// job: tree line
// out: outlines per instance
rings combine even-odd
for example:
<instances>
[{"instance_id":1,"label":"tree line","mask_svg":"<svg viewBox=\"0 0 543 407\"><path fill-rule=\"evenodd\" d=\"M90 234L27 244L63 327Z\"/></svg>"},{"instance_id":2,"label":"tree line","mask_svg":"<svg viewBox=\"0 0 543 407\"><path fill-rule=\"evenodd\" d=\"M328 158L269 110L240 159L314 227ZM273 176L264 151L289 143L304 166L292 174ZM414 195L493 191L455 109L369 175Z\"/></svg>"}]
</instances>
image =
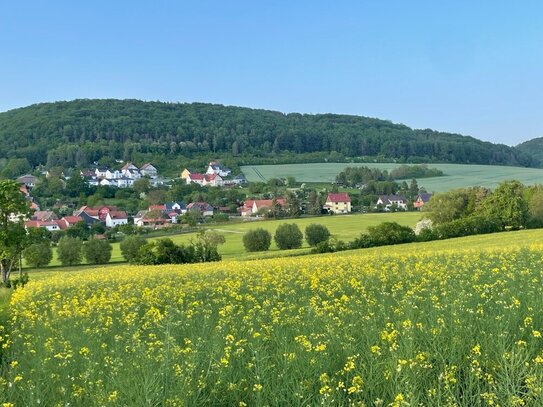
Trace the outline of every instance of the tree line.
<instances>
[{"instance_id":1,"label":"tree line","mask_svg":"<svg viewBox=\"0 0 543 407\"><path fill-rule=\"evenodd\" d=\"M385 157L391 159L401 158L410 162L443 162L534 166L538 164L530 155L508 146L491 144L469 137L426 129L415 130L403 125L368 117L333 114L288 114L272 111L199 103L186 104L176 103L146 102L135 100L98 99L39 104L0 113L0 158L25 158L33 168L39 165L75 167L84 167L95 161L121 159L134 162L143 157L166 162L180 156L193 157L212 154L219 157L273 157L283 153L308 154L323 152L340 154L346 157Z\"/></svg>"}]
</instances>

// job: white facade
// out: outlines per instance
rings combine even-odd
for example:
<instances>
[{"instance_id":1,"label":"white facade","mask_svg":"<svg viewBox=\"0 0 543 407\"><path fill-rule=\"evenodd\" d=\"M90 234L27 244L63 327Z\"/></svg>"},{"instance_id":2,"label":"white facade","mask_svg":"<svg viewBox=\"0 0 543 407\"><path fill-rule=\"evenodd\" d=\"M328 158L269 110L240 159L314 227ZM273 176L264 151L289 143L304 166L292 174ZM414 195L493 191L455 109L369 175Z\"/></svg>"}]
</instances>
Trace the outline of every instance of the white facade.
<instances>
[{"instance_id":1,"label":"white facade","mask_svg":"<svg viewBox=\"0 0 543 407\"><path fill-rule=\"evenodd\" d=\"M109 212L106 216L106 227L112 228L116 226L121 225L128 224L128 219L126 218L113 218Z\"/></svg>"}]
</instances>

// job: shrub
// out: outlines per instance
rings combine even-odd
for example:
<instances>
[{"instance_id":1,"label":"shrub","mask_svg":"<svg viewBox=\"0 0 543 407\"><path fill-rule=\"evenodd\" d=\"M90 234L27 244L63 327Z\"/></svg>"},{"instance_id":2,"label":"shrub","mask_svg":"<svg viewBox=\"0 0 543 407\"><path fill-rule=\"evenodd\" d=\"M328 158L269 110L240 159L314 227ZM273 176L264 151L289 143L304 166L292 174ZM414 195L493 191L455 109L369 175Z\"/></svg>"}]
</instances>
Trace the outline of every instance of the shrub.
<instances>
[{"instance_id":1,"label":"shrub","mask_svg":"<svg viewBox=\"0 0 543 407\"><path fill-rule=\"evenodd\" d=\"M139 248L146 244L146 240L140 236L133 235L131 236L127 236L120 244L120 249L123 256L128 262L134 262L138 254Z\"/></svg>"},{"instance_id":2,"label":"shrub","mask_svg":"<svg viewBox=\"0 0 543 407\"><path fill-rule=\"evenodd\" d=\"M243 238L243 242L245 249L249 252L265 251L269 249L271 242L272 237L270 233L266 230L261 228L256 228L258 229L251 230L244 234Z\"/></svg>"},{"instance_id":3,"label":"shrub","mask_svg":"<svg viewBox=\"0 0 543 407\"><path fill-rule=\"evenodd\" d=\"M24 250L23 255L28 265L32 267L43 267L49 264L52 260L53 254L50 243L45 242L41 243L36 243L31 245Z\"/></svg>"},{"instance_id":4,"label":"shrub","mask_svg":"<svg viewBox=\"0 0 543 407\"><path fill-rule=\"evenodd\" d=\"M391 245L396 244L413 242L415 239L415 232L409 227L400 225L395 222L385 222L376 226L368 227L368 235L373 246Z\"/></svg>"},{"instance_id":5,"label":"shrub","mask_svg":"<svg viewBox=\"0 0 543 407\"><path fill-rule=\"evenodd\" d=\"M303 235L299 228L296 224L288 224L284 223L278 227L275 233L274 239L277 245L280 250L292 249L296 249L302 246Z\"/></svg>"},{"instance_id":6,"label":"shrub","mask_svg":"<svg viewBox=\"0 0 543 407\"><path fill-rule=\"evenodd\" d=\"M305 238L308 244L313 247L322 242L326 242L330 237L330 233L327 227L323 225L317 224L311 224L306 227L305 232Z\"/></svg>"},{"instance_id":7,"label":"shrub","mask_svg":"<svg viewBox=\"0 0 543 407\"><path fill-rule=\"evenodd\" d=\"M111 244L106 240L102 240L91 238L83 245L83 249L84 255L88 263L95 264L103 264L108 263L111 258L112 248Z\"/></svg>"}]
</instances>

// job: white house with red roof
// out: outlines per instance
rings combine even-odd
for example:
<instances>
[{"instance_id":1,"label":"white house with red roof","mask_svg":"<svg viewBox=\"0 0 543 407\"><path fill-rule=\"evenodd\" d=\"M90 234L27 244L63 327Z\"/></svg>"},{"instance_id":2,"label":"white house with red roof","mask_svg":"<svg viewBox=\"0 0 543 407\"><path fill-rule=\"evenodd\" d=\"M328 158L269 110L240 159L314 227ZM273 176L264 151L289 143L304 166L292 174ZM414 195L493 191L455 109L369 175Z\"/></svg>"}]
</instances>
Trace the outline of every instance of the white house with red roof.
<instances>
[{"instance_id":1,"label":"white house with red roof","mask_svg":"<svg viewBox=\"0 0 543 407\"><path fill-rule=\"evenodd\" d=\"M195 183L200 185L203 186L205 185L205 175L200 173L189 173L186 179L186 183L188 184Z\"/></svg>"},{"instance_id":2,"label":"white house with red roof","mask_svg":"<svg viewBox=\"0 0 543 407\"><path fill-rule=\"evenodd\" d=\"M223 183L223 178L218 174L206 174L204 178L204 186L213 186L215 187L222 186L224 182Z\"/></svg>"},{"instance_id":3,"label":"white house with red roof","mask_svg":"<svg viewBox=\"0 0 543 407\"><path fill-rule=\"evenodd\" d=\"M324 204L323 208L330 212L339 214L344 213L351 213L351 199L348 193L329 193Z\"/></svg>"},{"instance_id":4,"label":"white house with red roof","mask_svg":"<svg viewBox=\"0 0 543 407\"><path fill-rule=\"evenodd\" d=\"M146 163L140 168L140 172L142 176L147 176L154 179L158 176L158 172L157 168L150 163Z\"/></svg>"},{"instance_id":5,"label":"white house with red roof","mask_svg":"<svg viewBox=\"0 0 543 407\"><path fill-rule=\"evenodd\" d=\"M260 200L246 200L240 212L241 216L250 216L257 215L259 211L261 211L265 209L270 210L273 206L273 199L262 199ZM276 203L282 207L285 207L286 201L284 198L276 198Z\"/></svg>"},{"instance_id":6,"label":"white house with red roof","mask_svg":"<svg viewBox=\"0 0 543 407\"><path fill-rule=\"evenodd\" d=\"M105 218L105 223L106 227L112 228L116 226L121 225L128 224L128 217L125 211L108 211Z\"/></svg>"}]
</instances>

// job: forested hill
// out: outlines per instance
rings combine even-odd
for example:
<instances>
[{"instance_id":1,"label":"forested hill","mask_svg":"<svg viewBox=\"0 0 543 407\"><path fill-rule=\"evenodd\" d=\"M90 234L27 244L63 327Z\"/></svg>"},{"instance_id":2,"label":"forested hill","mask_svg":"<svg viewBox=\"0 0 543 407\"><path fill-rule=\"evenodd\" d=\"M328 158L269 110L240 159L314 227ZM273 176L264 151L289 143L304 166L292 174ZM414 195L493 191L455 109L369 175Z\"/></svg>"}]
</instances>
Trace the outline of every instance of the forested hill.
<instances>
[{"instance_id":1,"label":"forested hill","mask_svg":"<svg viewBox=\"0 0 543 407\"><path fill-rule=\"evenodd\" d=\"M543 137L535 138L527 141L516 146L518 150L530 156L534 159L540 162L543 162Z\"/></svg>"},{"instance_id":2,"label":"forested hill","mask_svg":"<svg viewBox=\"0 0 543 407\"><path fill-rule=\"evenodd\" d=\"M66 102L44 103L0 113L0 158L27 158L32 166L40 164L71 166L84 166L103 157L129 159L137 155L141 157L165 156L178 157L210 156L221 157L231 153L235 156L252 157L272 156L284 152L299 153L336 152L346 157L373 156L411 161L491 164L533 166L539 164L533 157L514 148L481 141L470 137L428 130L414 130L406 126L372 118L331 114L285 114L278 112L200 103L187 104L104 99L106 100L77 100Z\"/></svg>"}]
</instances>

